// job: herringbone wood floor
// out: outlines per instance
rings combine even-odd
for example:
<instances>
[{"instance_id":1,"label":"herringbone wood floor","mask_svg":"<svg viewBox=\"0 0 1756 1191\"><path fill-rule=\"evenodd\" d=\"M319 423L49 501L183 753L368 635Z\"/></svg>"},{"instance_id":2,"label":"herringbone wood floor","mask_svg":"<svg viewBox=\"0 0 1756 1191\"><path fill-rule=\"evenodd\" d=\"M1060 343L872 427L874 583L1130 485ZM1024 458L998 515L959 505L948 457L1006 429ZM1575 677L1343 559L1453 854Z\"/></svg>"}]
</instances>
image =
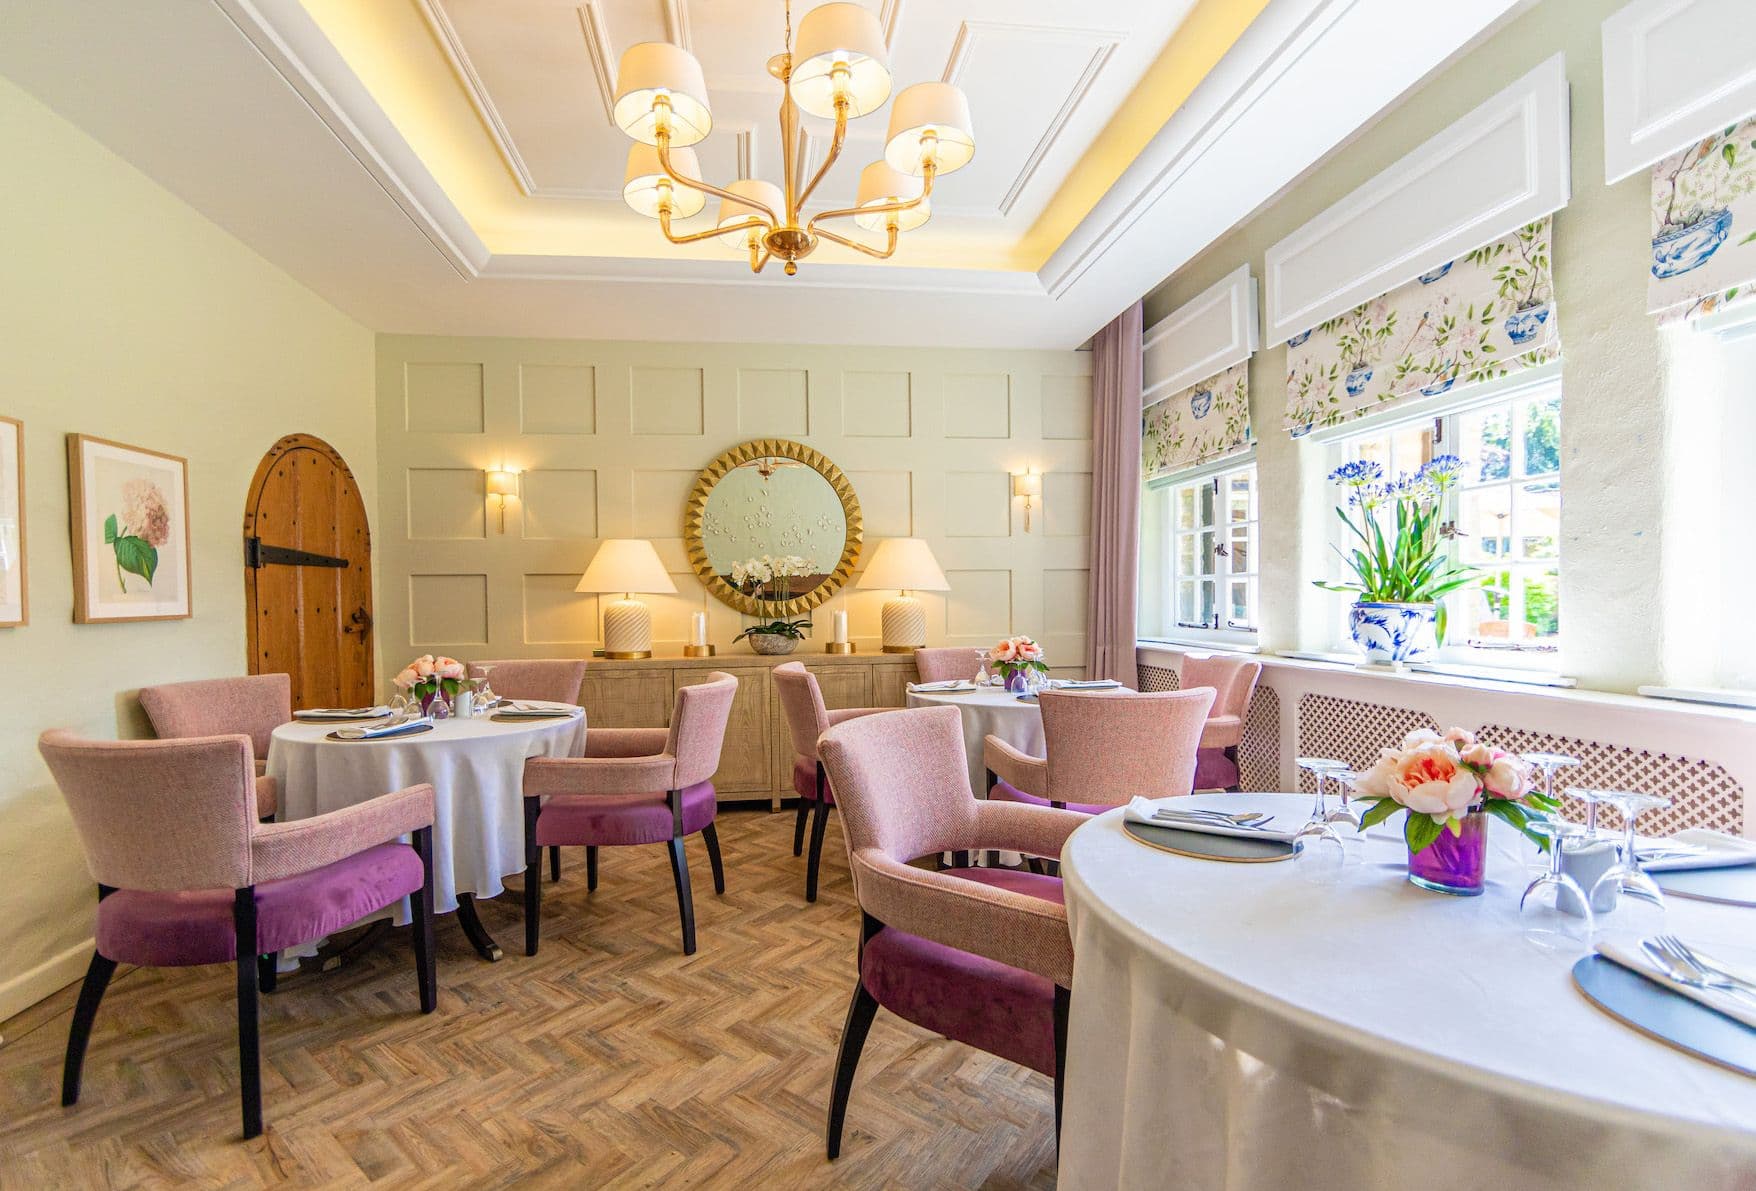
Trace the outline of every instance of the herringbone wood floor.
<instances>
[{"instance_id":1,"label":"herringbone wood floor","mask_svg":"<svg viewBox=\"0 0 1756 1191\"><path fill-rule=\"evenodd\" d=\"M681 956L670 872L662 848L604 849L598 892L587 894L582 852L570 851L560 885L545 885L542 952L526 959L516 889L481 910L508 956L492 966L475 958L450 915L438 919L440 1010L421 1017L406 930L336 973L287 975L262 1009L265 1136L240 1142L232 969L123 970L99 1010L78 1107L59 1107L60 1062L73 1000L70 989L0 1028L0 1187L322 1186L1039 1187L1053 1186L1054 1150L1049 1080L879 1013L855 1085L841 1159L823 1159L824 1115L833 1057L851 987L857 920L838 824L832 817L819 903L802 901L804 861L791 856L791 813L731 812L720 817L729 892L715 898L699 836L689 842L700 938L696 956Z\"/></svg>"}]
</instances>

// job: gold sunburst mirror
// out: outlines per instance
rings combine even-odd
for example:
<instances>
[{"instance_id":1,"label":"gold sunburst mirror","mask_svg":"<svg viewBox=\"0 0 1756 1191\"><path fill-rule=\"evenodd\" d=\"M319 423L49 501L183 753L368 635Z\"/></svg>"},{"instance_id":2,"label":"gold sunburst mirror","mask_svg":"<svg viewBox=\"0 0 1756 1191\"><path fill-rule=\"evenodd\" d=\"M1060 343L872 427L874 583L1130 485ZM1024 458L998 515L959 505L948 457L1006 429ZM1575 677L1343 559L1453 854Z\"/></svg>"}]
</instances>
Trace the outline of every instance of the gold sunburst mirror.
<instances>
[{"instance_id":1,"label":"gold sunburst mirror","mask_svg":"<svg viewBox=\"0 0 1756 1191\"><path fill-rule=\"evenodd\" d=\"M822 453L791 440L763 439L741 443L717 457L700 473L686 501L684 540L694 572L716 598L743 613L776 619L806 612L825 602L846 582L859 558L863 539L862 513L854 489L843 472Z\"/></svg>"}]
</instances>

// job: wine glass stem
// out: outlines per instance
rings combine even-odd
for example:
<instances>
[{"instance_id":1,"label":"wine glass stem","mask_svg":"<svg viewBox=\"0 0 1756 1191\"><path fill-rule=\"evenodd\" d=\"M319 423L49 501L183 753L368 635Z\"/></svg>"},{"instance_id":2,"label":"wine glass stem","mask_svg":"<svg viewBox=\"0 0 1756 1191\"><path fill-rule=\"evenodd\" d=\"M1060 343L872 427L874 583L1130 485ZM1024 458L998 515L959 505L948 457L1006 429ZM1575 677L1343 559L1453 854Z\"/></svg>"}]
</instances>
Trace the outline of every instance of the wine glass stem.
<instances>
[{"instance_id":1,"label":"wine glass stem","mask_svg":"<svg viewBox=\"0 0 1756 1191\"><path fill-rule=\"evenodd\" d=\"M1321 821L1325 815L1324 788L1328 774L1319 770L1316 774L1316 791L1314 805L1311 815L1312 821Z\"/></svg>"},{"instance_id":2,"label":"wine glass stem","mask_svg":"<svg viewBox=\"0 0 1756 1191\"><path fill-rule=\"evenodd\" d=\"M1636 813L1631 810L1624 810L1624 861L1628 868L1638 869L1635 846L1635 823Z\"/></svg>"}]
</instances>

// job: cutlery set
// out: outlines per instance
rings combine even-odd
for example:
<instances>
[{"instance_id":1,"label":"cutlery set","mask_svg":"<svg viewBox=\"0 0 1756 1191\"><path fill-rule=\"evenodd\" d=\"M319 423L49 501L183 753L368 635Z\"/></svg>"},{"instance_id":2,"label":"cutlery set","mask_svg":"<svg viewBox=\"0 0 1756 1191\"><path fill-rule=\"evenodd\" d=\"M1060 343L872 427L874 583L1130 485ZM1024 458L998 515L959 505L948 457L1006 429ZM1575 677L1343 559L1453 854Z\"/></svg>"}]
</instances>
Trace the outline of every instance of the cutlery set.
<instances>
[{"instance_id":1,"label":"cutlery set","mask_svg":"<svg viewBox=\"0 0 1756 1191\"><path fill-rule=\"evenodd\" d=\"M1266 829L1273 821L1273 817L1261 812L1246 812L1234 814L1213 810L1199 809L1180 810L1167 808L1155 811L1152 817L1155 822L1173 825L1179 822L1195 824L1210 824L1243 829Z\"/></svg>"},{"instance_id":2,"label":"cutlery set","mask_svg":"<svg viewBox=\"0 0 1756 1191\"><path fill-rule=\"evenodd\" d=\"M1663 934L1642 941L1641 948L1664 974L1676 983L1691 987L1740 995L1756 1003L1756 982L1734 973L1701 951L1690 947L1674 934Z\"/></svg>"}]
</instances>

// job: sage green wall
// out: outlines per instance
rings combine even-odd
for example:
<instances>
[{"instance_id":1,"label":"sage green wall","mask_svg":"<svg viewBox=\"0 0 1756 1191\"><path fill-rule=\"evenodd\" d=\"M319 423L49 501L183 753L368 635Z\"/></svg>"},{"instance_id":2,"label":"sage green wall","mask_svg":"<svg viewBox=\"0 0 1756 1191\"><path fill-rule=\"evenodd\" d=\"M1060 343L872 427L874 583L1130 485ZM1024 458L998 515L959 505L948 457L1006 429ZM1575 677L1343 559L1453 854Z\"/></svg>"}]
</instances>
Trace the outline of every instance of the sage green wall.
<instances>
[{"instance_id":1,"label":"sage green wall","mask_svg":"<svg viewBox=\"0 0 1756 1191\"><path fill-rule=\"evenodd\" d=\"M303 430L326 439L349 460L373 508L376 477L372 335L12 84L0 78L0 225L9 229L0 312L8 384L0 395L0 413L24 420L31 624L0 631L0 961L0 1020L78 977L89 954L94 892L63 804L35 750L39 732L59 725L96 737L147 735L133 694L141 685L242 673L246 662L240 525L247 488L259 459L280 435ZM76 430L187 457L194 567L192 619L138 624L73 625L64 436Z\"/></svg>"},{"instance_id":2,"label":"sage green wall","mask_svg":"<svg viewBox=\"0 0 1756 1191\"><path fill-rule=\"evenodd\" d=\"M1646 313L1648 184L1644 173L1612 186L1604 185L1601 22L1626 0L1569 0L1538 5L1458 60L1274 201L1152 292L1145 302L1149 326L1246 261L1261 279L1266 249L1560 50L1564 51L1571 92L1572 201L1554 217L1556 289L1564 349L1563 465L1565 476L1561 602L1567 648L1560 666L1587 687L1621 691L1681 676L1683 643L1666 652L1666 621L1678 618L1662 601L1659 577L1671 559L1664 548L1672 430L1667 418L1668 390L1681 380L1672 368L1673 342ZM1326 648L1337 596L1313 590L1308 580L1322 572L1330 502L1322 484L1323 448L1294 442L1282 429L1287 353L1278 342L1260 350L1250 364L1251 401L1262 487L1262 613L1266 647L1277 650Z\"/></svg>"}]
</instances>

